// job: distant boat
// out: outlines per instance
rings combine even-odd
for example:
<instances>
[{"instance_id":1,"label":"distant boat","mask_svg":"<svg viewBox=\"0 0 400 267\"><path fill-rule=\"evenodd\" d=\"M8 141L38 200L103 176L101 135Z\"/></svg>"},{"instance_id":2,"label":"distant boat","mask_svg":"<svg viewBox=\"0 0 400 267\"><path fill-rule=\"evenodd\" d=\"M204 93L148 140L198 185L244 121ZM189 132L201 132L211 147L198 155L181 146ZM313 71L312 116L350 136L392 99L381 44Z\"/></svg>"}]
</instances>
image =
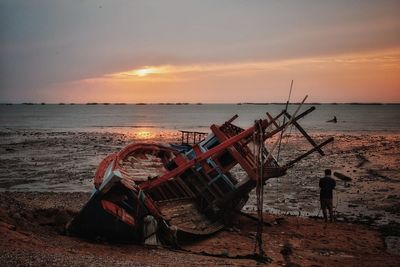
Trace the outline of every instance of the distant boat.
<instances>
[{"instance_id":1,"label":"distant boat","mask_svg":"<svg viewBox=\"0 0 400 267\"><path fill-rule=\"evenodd\" d=\"M330 120L326 121L329 123L337 123L337 119L335 115L334 118Z\"/></svg>"}]
</instances>

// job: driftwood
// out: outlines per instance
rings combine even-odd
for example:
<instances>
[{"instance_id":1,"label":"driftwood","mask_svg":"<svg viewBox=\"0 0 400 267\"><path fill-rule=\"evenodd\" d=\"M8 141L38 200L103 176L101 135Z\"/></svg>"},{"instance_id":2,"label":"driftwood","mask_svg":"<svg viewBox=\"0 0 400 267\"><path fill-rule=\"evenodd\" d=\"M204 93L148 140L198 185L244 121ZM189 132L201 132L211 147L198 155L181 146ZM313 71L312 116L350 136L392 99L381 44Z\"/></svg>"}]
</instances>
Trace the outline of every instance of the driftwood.
<instances>
[{"instance_id":1,"label":"driftwood","mask_svg":"<svg viewBox=\"0 0 400 267\"><path fill-rule=\"evenodd\" d=\"M352 178L348 176L338 172L334 172L333 175L338 178L344 181L352 181Z\"/></svg>"}]
</instances>

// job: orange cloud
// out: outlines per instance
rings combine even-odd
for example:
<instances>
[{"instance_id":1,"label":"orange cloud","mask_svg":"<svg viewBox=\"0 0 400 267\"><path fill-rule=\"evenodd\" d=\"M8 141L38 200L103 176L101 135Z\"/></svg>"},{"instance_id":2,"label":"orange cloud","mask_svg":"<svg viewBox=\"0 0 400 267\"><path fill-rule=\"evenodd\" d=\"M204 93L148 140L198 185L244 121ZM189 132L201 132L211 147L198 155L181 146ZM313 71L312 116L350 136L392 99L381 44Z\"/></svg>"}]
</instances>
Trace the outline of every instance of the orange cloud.
<instances>
[{"instance_id":1,"label":"orange cloud","mask_svg":"<svg viewBox=\"0 0 400 267\"><path fill-rule=\"evenodd\" d=\"M287 93L288 85L291 79L295 80L294 95L300 98L306 94L310 94L310 101L333 102L400 102L400 47L391 50L373 51L364 53L263 62L242 62L227 64L207 64L144 66L140 68L121 72L108 74L95 78L77 81L60 87L80 88L80 94L92 92L83 98L91 101L110 102L234 102L257 102L282 101Z\"/></svg>"}]
</instances>

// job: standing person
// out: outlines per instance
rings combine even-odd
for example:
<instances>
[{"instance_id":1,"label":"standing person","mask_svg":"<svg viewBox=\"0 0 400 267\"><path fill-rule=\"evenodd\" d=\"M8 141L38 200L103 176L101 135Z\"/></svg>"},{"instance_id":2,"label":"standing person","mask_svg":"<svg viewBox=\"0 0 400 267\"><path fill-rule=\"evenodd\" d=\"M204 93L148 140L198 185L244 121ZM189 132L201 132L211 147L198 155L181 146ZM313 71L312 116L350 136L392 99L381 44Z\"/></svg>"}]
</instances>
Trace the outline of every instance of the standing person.
<instances>
[{"instance_id":1,"label":"standing person","mask_svg":"<svg viewBox=\"0 0 400 267\"><path fill-rule=\"evenodd\" d=\"M332 205L333 192L332 192L336 185L336 184L335 180L331 177L331 170L329 169L324 170L325 176L319 180L320 194L320 199L321 209L322 209L325 222L329 221L328 220L327 213L327 208L330 216L330 220L332 223L333 219L333 203Z\"/></svg>"}]
</instances>

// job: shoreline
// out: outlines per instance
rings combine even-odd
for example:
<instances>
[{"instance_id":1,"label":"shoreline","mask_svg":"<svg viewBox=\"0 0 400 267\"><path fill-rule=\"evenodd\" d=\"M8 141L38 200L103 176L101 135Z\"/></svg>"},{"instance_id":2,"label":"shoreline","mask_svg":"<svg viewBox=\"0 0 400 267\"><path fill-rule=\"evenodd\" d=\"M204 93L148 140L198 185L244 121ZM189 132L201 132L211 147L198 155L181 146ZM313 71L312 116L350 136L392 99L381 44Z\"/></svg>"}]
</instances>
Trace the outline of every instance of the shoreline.
<instances>
[{"instance_id":1,"label":"shoreline","mask_svg":"<svg viewBox=\"0 0 400 267\"><path fill-rule=\"evenodd\" d=\"M281 178L267 180L264 198L266 210L273 213L312 216L317 215L319 209L318 192L318 181L324 169L328 168L351 177L353 181L347 182L337 179L337 189L334 198L334 204L340 218L355 219L361 215L373 221L388 223L391 219L400 223L400 197L396 196L400 189L400 136L395 134L385 135L349 135L342 133L334 136L335 142L325 148L326 156L322 157L314 153L288 170L287 175ZM2 138L0 142L0 162L2 171L0 175L0 191L80 192L92 192L92 178L99 163L105 156L120 149L131 142L140 142L171 143L180 141L180 134L176 132L158 133L131 131L130 134L93 132L55 131L14 131L6 133L0 131ZM281 155L283 162L311 148L306 140L296 133L284 138ZM250 211L254 210L255 194L252 194L244 209ZM330 136L328 133L312 134L317 142Z\"/></svg>"},{"instance_id":2,"label":"shoreline","mask_svg":"<svg viewBox=\"0 0 400 267\"><path fill-rule=\"evenodd\" d=\"M209 133L210 131L209 126L204 126L181 128L162 127L147 125L124 125L120 126L96 126L77 128L42 128L10 127L0 127L0 136L3 136L13 134L27 134L34 133L38 134L43 133L56 133L60 134L71 133L102 134L118 134L130 136L133 141L151 141L151 139L157 140L154 136L160 136L168 141L177 141L173 139L180 137L180 131L199 131ZM353 130L324 130L324 131L312 129L307 129L308 133L313 136L331 136L335 137L352 136L364 137L371 136L383 136L400 135L400 130L365 130L361 131ZM152 133L152 137L148 138L142 138L134 134L141 131L148 131ZM303 136L297 132L293 134L289 133L294 136Z\"/></svg>"},{"instance_id":3,"label":"shoreline","mask_svg":"<svg viewBox=\"0 0 400 267\"><path fill-rule=\"evenodd\" d=\"M221 103L199 102L137 102L133 102L129 103L119 102L21 102L2 102L0 105L286 105L286 102L227 102ZM400 105L400 102L311 102L305 104L309 105ZM288 105L296 105L300 104L300 102L293 102Z\"/></svg>"}]
</instances>

